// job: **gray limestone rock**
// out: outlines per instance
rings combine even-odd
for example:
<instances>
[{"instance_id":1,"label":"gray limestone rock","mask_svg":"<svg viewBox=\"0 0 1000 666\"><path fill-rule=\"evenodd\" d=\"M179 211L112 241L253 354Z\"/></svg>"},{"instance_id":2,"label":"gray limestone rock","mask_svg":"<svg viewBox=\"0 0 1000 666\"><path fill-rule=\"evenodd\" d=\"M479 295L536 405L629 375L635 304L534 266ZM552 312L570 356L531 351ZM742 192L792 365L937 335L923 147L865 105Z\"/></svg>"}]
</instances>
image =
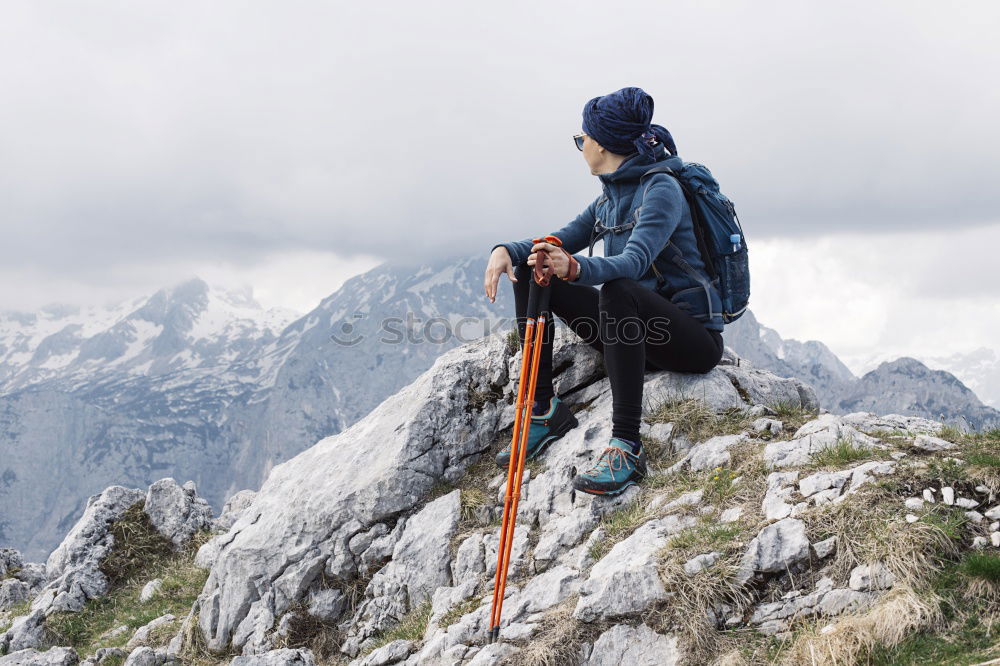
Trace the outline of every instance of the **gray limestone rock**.
<instances>
[{"instance_id":1,"label":"gray limestone rock","mask_svg":"<svg viewBox=\"0 0 1000 666\"><path fill-rule=\"evenodd\" d=\"M456 529L460 510L460 491L456 490L431 502L407 522L402 535L393 552L391 561L373 577L365 591L365 600L354 618L345 643L344 651L353 656L358 646L385 627L402 619L404 615L432 597L436 588L451 585L450 554L450 541Z\"/></svg>"},{"instance_id":2,"label":"gray limestone rock","mask_svg":"<svg viewBox=\"0 0 1000 666\"><path fill-rule=\"evenodd\" d=\"M871 564L860 565L852 570L850 574L849 586L852 590L861 591L883 590L891 588L895 583L895 577L887 567L881 563Z\"/></svg>"},{"instance_id":3,"label":"gray limestone rock","mask_svg":"<svg viewBox=\"0 0 1000 666\"><path fill-rule=\"evenodd\" d=\"M145 625L137 629L133 635L126 644L126 648L133 648L147 643L152 632L156 629L174 622L177 618L171 614L166 614L151 621Z\"/></svg>"},{"instance_id":4,"label":"gray limestone rock","mask_svg":"<svg viewBox=\"0 0 1000 666\"><path fill-rule=\"evenodd\" d=\"M172 541L176 548L182 548L197 531L211 527L212 523L212 510L206 501L197 495L196 485L190 480L181 487L173 478L165 478L157 481L150 486L147 493L144 509L154 526L159 532Z\"/></svg>"},{"instance_id":5,"label":"gray limestone rock","mask_svg":"<svg viewBox=\"0 0 1000 666\"><path fill-rule=\"evenodd\" d=\"M586 666L617 666L627 664L631 666L671 666L684 663L677 637L659 634L644 624L635 627L619 624L601 634L595 642L589 658L585 663Z\"/></svg>"},{"instance_id":6,"label":"gray limestone rock","mask_svg":"<svg viewBox=\"0 0 1000 666\"><path fill-rule=\"evenodd\" d=\"M315 661L312 650L283 648L269 651L259 655L239 656L230 661L230 666L315 666Z\"/></svg>"},{"instance_id":7,"label":"gray limestone rock","mask_svg":"<svg viewBox=\"0 0 1000 666\"><path fill-rule=\"evenodd\" d=\"M575 618L587 622L635 613L647 608L651 604L667 599L658 571L659 553L670 537L695 523L695 518L670 515L664 518L648 522L638 528L632 535L615 545L592 569L588 578L580 588L580 597L573 614Z\"/></svg>"},{"instance_id":8,"label":"gray limestone rock","mask_svg":"<svg viewBox=\"0 0 1000 666\"><path fill-rule=\"evenodd\" d=\"M110 552L114 540L109 531L110 524L121 518L128 508L142 501L142 491L116 486L111 486L88 500L84 513L57 548L50 554L46 566L46 576L49 581L33 600L28 614L15 619L13 625L4 634L0 634L0 651L5 649L9 652L41 646L45 639L42 623L45 616L58 611L76 612L82 609L86 601L103 596L107 591L109 583L99 567L101 560Z\"/></svg>"},{"instance_id":9,"label":"gray limestone rock","mask_svg":"<svg viewBox=\"0 0 1000 666\"><path fill-rule=\"evenodd\" d=\"M152 580L145 584L140 593L139 597L140 603L146 603L153 599L161 591L163 580L159 578Z\"/></svg>"},{"instance_id":10,"label":"gray limestone rock","mask_svg":"<svg viewBox=\"0 0 1000 666\"><path fill-rule=\"evenodd\" d=\"M741 583L748 582L755 572L771 573L785 570L794 564L808 557L810 544L806 536L805 524L800 520L793 518L785 518L764 528L760 532L750 543L742 559L737 579Z\"/></svg>"},{"instance_id":11,"label":"gray limestone rock","mask_svg":"<svg viewBox=\"0 0 1000 666\"><path fill-rule=\"evenodd\" d=\"M236 493L229 498L224 505L222 511L218 517L213 520L212 525L213 529L225 531L229 530L250 506L257 495L255 491L247 489Z\"/></svg>"},{"instance_id":12,"label":"gray limestone rock","mask_svg":"<svg viewBox=\"0 0 1000 666\"><path fill-rule=\"evenodd\" d=\"M935 436L923 434L918 434L914 439L912 446L917 449L930 452L946 450L953 448L956 444Z\"/></svg>"},{"instance_id":13,"label":"gray limestone rock","mask_svg":"<svg viewBox=\"0 0 1000 666\"><path fill-rule=\"evenodd\" d=\"M398 663L407 657L413 650L415 645L412 641L406 640L397 640L391 642L384 646L373 651L363 658L352 661L349 666L386 666Z\"/></svg>"},{"instance_id":14,"label":"gray limestone rock","mask_svg":"<svg viewBox=\"0 0 1000 666\"><path fill-rule=\"evenodd\" d=\"M241 648L251 641L253 651L261 650L274 619L302 597L325 568L328 574L349 579L357 574L359 564L347 546L357 533L411 511L437 482L457 480L476 455L490 448L504 408L489 400L474 410L468 408L470 397L490 392L491 386L507 384L505 342L499 335L442 354L430 369L348 429L327 439L273 469L251 506L222 539L220 551L199 602L199 625L210 649L221 650L232 644ZM435 588L450 581L447 539L421 581L414 575L408 587L428 596ZM365 625L377 626L379 616L387 618L393 613L378 613L373 606ZM380 455L371 456L371 447L377 441ZM417 547L418 539L412 538L405 547ZM457 496L445 502L457 506Z\"/></svg>"},{"instance_id":15,"label":"gray limestone rock","mask_svg":"<svg viewBox=\"0 0 1000 666\"><path fill-rule=\"evenodd\" d=\"M728 465L731 459L729 449L733 446L747 440L746 432L741 434L716 436L696 445L679 461L670 468L670 472L678 472L686 468L696 471L704 470Z\"/></svg>"},{"instance_id":16,"label":"gray limestone rock","mask_svg":"<svg viewBox=\"0 0 1000 666\"><path fill-rule=\"evenodd\" d=\"M74 649L67 647L54 647L42 652L31 648L16 651L0 657L0 666L73 666L79 663L79 657Z\"/></svg>"},{"instance_id":17,"label":"gray limestone rock","mask_svg":"<svg viewBox=\"0 0 1000 666\"><path fill-rule=\"evenodd\" d=\"M827 448L835 446L839 440L845 440L860 448L873 448L880 445L877 440L863 433L834 414L822 414L818 417L806 423L798 429L791 440L772 442L766 445L764 451L764 460L771 468L778 468L804 465L811 461L813 455Z\"/></svg>"},{"instance_id":18,"label":"gray limestone rock","mask_svg":"<svg viewBox=\"0 0 1000 666\"><path fill-rule=\"evenodd\" d=\"M30 595L31 589L28 584L20 580L13 578L9 578L4 580L0 581L0 611L6 611L23 602L28 600Z\"/></svg>"},{"instance_id":19,"label":"gray limestone rock","mask_svg":"<svg viewBox=\"0 0 1000 666\"><path fill-rule=\"evenodd\" d=\"M162 666L166 660L165 655L154 650L153 648L145 646L140 646L133 649L124 662L125 666Z\"/></svg>"}]
</instances>

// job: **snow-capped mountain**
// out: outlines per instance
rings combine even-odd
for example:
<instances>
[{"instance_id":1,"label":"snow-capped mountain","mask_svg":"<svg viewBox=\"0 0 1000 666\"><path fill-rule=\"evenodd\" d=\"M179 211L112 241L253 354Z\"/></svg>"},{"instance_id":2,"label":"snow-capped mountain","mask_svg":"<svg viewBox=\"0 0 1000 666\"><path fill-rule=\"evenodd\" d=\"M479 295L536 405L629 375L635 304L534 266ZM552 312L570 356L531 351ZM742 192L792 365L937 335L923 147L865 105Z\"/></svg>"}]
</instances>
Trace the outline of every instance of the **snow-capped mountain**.
<instances>
[{"instance_id":1,"label":"snow-capped mountain","mask_svg":"<svg viewBox=\"0 0 1000 666\"><path fill-rule=\"evenodd\" d=\"M194 278L145 298L103 307L48 306L37 313L0 312L0 394L45 382L70 391L106 378L161 375L172 372L234 363L275 338L299 314L283 308L263 309L253 298L249 287L235 291L210 288L202 279Z\"/></svg>"},{"instance_id":2,"label":"snow-capped mountain","mask_svg":"<svg viewBox=\"0 0 1000 666\"><path fill-rule=\"evenodd\" d=\"M451 258L426 267L381 266L350 280L303 317L283 310L265 310L253 301L251 293L218 290L195 278L142 299L107 307L49 307L37 313L4 313L0 325L0 545L14 546L33 557L44 557L79 516L88 497L111 484L143 485L168 475L195 480L201 493L217 508L235 490L257 487L272 467L325 437L343 430L429 367L442 352L491 331L513 312L509 286L502 286L496 304L489 304L481 292L485 258ZM461 323L460 338L447 332Z\"/></svg>"}]
</instances>

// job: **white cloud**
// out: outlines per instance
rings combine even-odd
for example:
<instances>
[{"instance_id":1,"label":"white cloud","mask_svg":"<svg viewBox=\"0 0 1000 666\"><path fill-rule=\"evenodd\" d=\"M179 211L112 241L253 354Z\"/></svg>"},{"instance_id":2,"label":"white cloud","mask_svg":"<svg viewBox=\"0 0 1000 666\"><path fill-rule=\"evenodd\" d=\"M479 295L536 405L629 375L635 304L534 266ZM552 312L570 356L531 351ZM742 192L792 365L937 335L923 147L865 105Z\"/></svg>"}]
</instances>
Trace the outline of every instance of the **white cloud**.
<instances>
[{"instance_id":1,"label":"white cloud","mask_svg":"<svg viewBox=\"0 0 1000 666\"><path fill-rule=\"evenodd\" d=\"M947 229L901 233L835 234L812 239L763 239L754 243L751 229L747 229L751 258L751 308L762 323L777 330L785 337L822 340L856 372L872 357L893 358L904 355L933 357L984 347L996 348L996 331L1000 329L1000 293L997 289L997 249L1000 245L1000 224L974 229Z\"/></svg>"}]
</instances>

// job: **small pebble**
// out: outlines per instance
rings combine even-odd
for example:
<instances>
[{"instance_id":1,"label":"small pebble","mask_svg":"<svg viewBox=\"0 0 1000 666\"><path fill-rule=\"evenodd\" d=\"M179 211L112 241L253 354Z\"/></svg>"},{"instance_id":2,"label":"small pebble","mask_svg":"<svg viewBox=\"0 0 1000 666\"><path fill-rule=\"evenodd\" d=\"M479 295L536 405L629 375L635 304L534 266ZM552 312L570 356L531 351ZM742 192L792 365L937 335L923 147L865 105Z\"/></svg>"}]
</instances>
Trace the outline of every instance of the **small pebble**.
<instances>
[{"instance_id":1,"label":"small pebble","mask_svg":"<svg viewBox=\"0 0 1000 666\"><path fill-rule=\"evenodd\" d=\"M953 488L949 486L946 486L941 489L942 496L942 500L944 504L950 506L954 505L955 501L955 493Z\"/></svg>"},{"instance_id":2,"label":"small pebble","mask_svg":"<svg viewBox=\"0 0 1000 666\"><path fill-rule=\"evenodd\" d=\"M996 532L991 533L990 538L993 546L1000 548L1000 532Z\"/></svg>"},{"instance_id":3,"label":"small pebble","mask_svg":"<svg viewBox=\"0 0 1000 666\"><path fill-rule=\"evenodd\" d=\"M968 498L958 498L955 500L955 504L960 507L970 509L976 508L979 504L975 500Z\"/></svg>"},{"instance_id":4,"label":"small pebble","mask_svg":"<svg viewBox=\"0 0 1000 666\"><path fill-rule=\"evenodd\" d=\"M929 489L925 489L922 495L924 500L929 503L935 503L934 495L933 490Z\"/></svg>"},{"instance_id":5,"label":"small pebble","mask_svg":"<svg viewBox=\"0 0 1000 666\"><path fill-rule=\"evenodd\" d=\"M913 523L920 519L917 516L913 514L906 514L905 519L907 523Z\"/></svg>"},{"instance_id":6,"label":"small pebble","mask_svg":"<svg viewBox=\"0 0 1000 666\"><path fill-rule=\"evenodd\" d=\"M978 536L973 539L972 548L981 548L986 546L990 541L986 537Z\"/></svg>"},{"instance_id":7,"label":"small pebble","mask_svg":"<svg viewBox=\"0 0 1000 666\"><path fill-rule=\"evenodd\" d=\"M983 522L983 515L976 511L968 511L964 513L968 519L972 522L977 524Z\"/></svg>"},{"instance_id":8,"label":"small pebble","mask_svg":"<svg viewBox=\"0 0 1000 666\"><path fill-rule=\"evenodd\" d=\"M920 498L916 497L912 497L905 500L905 505L907 509L914 510L918 510L922 509L924 501Z\"/></svg>"}]
</instances>

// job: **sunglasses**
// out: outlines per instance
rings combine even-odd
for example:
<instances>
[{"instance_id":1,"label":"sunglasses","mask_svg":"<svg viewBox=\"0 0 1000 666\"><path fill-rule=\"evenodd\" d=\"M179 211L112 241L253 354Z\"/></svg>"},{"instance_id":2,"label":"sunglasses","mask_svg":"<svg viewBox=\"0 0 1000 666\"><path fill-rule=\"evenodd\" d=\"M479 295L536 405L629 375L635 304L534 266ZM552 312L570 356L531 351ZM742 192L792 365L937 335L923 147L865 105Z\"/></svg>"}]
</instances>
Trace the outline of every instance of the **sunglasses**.
<instances>
[{"instance_id":1,"label":"sunglasses","mask_svg":"<svg viewBox=\"0 0 1000 666\"><path fill-rule=\"evenodd\" d=\"M573 135L573 139L576 146L582 152L584 144L584 137L588 135L581 133L579 134Z\"/></svg>"}]
</instances>

